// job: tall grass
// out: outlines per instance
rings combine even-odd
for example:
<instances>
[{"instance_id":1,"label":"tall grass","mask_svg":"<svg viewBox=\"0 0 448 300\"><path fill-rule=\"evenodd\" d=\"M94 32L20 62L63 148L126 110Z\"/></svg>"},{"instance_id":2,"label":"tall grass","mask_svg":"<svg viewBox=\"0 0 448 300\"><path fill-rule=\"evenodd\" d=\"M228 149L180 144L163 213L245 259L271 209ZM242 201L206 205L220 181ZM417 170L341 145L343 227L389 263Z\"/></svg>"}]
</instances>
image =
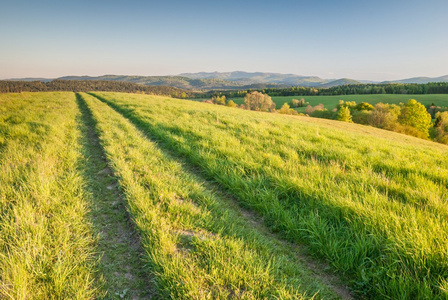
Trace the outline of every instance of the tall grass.
<instances>
[{"instance_id":1,"label":"tall grass","mask_svg":"<svg viewBox=\"0 0 448 300\"><path fill-rule=\"evenodd\" d=\"M156 274L157 286L163 297L178 299L226 299L230 298L253 299L297 299L313 297L336 298L335 294L299 262L292 250L272 238L261 233L227 201L205 186L199 179L180 164L162 152L127 120L96 98L86 94L81 94L97 123L97 128L100 140L113 170L118 178L128 204L129 210L140 233L143 245L147 253L147 261Z\"/></svg>"},{"instance_id":2,"label":"tall grass","mask_svg":"<svg viewBox=\"0 0 448 300\"><path fill-rule=\"evenodd\" d=\"M448 297L448 168L448 147L402 135L360 125L323 120L258 113L159 97L113 93L94 93L100 98L121 112L148 133L156 137L179 155L187 157L191 163L199 167L211 178L220 183L240 199L241 204L258 212L270 227L292 241L305 244L319 256L324 258L336 269L352 277L351 285L359 295L375 299L444 299Z\"/></svg>"},{"instance_id":3,"label":"tall grass","mask_svg":"<svg viewBox=\"0 0 448 300\"><path fill-rule=\"evenodd\" d=\"M78 168L81 160L81 153L78 141L80 133L75 120L79 113L75 101L74 93L38 93L8 94L0 95L0 299L90 299L97 295L94 280L95 267L94 250L94 241L86 214L88 206L83 189L83 180Z\"/></svg>"}]
</instances>

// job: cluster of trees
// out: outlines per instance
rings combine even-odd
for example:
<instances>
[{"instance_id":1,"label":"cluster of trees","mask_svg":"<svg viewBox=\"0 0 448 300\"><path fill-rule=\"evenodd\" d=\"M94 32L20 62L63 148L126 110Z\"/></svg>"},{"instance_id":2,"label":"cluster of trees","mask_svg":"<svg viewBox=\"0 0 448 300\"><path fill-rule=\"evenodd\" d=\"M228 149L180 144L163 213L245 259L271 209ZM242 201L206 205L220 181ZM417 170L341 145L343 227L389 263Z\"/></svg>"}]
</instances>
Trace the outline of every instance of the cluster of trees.
<instances>
[{"instance_id":1,"label":"cluster of trees","mask_svg":"<svg viewBox=\"0 0 448 300\"><path fill-rule=\"evenodd\" d=\"M296 99L292 99L289 104L289 106L295 108L299 107L303 107L309 104L310 103L306 102L304 98L299 99L301 100Z\"/></svg>"},{"instance_id":2,"label":"cluster of trees","mask_svg":"<svg viewBox=\"0 0 448 300\"><path fill-rule=\"evenodd\" d=\"M5 93L12 92L16 93L25 92L61 91L85 92L96 91L126 92L129 93L141 93L159 95L167 95L178 98L186 98L191 96L188 91L173 87L163 86L147 86L128 82L116 81L88 80L54 80L49 82L33 81L0 81L0 93Z\"/></svg>"},{"instance_id":3,"label":"cluster of trees","mask_svg":"<svg viewBox=\"0 0 448 300\"><path fill-rule=\"evenodd\" d=\"M288 103L284 103L283 105L277 112L281 114L298 115L298 112L296 110L292 109Z\"/></svg>"},{"instance_id":4,"label":"cluster of trees","mask_svg":"<svg viewBox=\"0 0 448 300\"><path fill-rule=\"evenodd\" d=\"M327 112L327 110L324 106L323 104L319 104L315 106L307 105L307 107L305 109L305 113L309 115L313 115L312 114L317 112L322 113Z\"/></svg>"},{"instance_id":5,"label":"cluster of trees","mask_svg":"<svg viewBox=\"0 0 448 300\"><path fill-rule=\"evenodd\" d=\"M426 107L412 98L405 104L401 103L400 105L379 103L374 106L366 102L357 103L353 101L346 101L340 100L335 109L329 111L321 104L314 107L308 106L306 112L309 116L323 118L334 119L347 122L352 122L376 127L410 135L426 139L430 138L436 141L444 143L448 143L448 112L438 111L435 114L436 121L432 123L432 117L428 110L436 111L438 109L433 105Z\"/></svg>"},{"instance_id":6,"label":"cluster of trees","mask_svg":"<svg viewBox=\"0 0 448 300\"><path fill-rule=\"evenodd\" d=\"M226 91L219 92L215 91L196 96L201 97L208 98L212 95L221 94L231 98L236 97L243 97L248 93L255 91L265 93L271 96L301 96L324 95L344 95L367 94L448 94L448 82L431 83L421 84L400 84L396 83L376 84L354 84L344 85L326 88L304 87L296 86L295 87L279 88L272 87L272 88L253 89Z\"/></svg>"},{"instance_id":7,"label":"cluster of trees","mask_svg":"<svg viewBox=\"0 0 448 300\"><path fill-rule=\"evenodd\" d=\"M272 100L270 96L256 91L249 93L245 96L244 100L245 108L249 110L262 111L268 111L272 112L275 111L276 105Z\"/></svg>"},{"instance_id":8,"label":"cluster of trees","mask_svg":"<svg viewBox=\"0 0 448 300\"><path fill-rule=\"evenodd\" d=\"M230 107L237 107L238 105L232 100L227 100L225 96L215 96L210 100L205 100L201 102L207 103L219 105L224 105Z\"/></svg>"},{"instance_id":9,"label":"cluster of trees","mask_svg":"<svg viewBox=\"0 0 448 300\"><path fill-rule=\"evenodd\" d=\"M245 95L244 103L239 106L231 100L226 101L226 96L223 95L219 96L213 96L211 100L205 100L202 102L220 105L225 105L231 107L237 107L243 109L251 110L260 111L274 112L276 107L275 103L272 100L270 96L259 92L254 91Z\"/></svg>"},{"instance_id":10,"label":"cluster of trees","mask_svg":"<svg viewBox=\"0 0 448 300\"><path fill-rule=\"evenodd\" d=\"M431 133L432 138L436 141L441 143L448 144L448 112L446 111L444 112L438 112L436 115L436 119L434 124L434 128Z\"/></svg>"},{"instance_id":11,"label":"cluster of trees","mask_svg":"<svg viewBox=\"0 0 448 300\"><path fill-rule=\"evenodd\" d=\"M272 100L272 98L268 95L260 92L254 91L246 94L244 99L244 103L238 106L234 101L225 99L227 97L223 95L219 96L214 96L209 100L205 100L201 102L219 105L225 105L231 107L235 107L248 110L260 111L269 112L275 112L276 104ZM284 106L286 105L288 109L283 108L282 112L288 111L288 112L297 114L297 111L290 109L289 105L285 102Z\"/></svg>"}]
</instances>

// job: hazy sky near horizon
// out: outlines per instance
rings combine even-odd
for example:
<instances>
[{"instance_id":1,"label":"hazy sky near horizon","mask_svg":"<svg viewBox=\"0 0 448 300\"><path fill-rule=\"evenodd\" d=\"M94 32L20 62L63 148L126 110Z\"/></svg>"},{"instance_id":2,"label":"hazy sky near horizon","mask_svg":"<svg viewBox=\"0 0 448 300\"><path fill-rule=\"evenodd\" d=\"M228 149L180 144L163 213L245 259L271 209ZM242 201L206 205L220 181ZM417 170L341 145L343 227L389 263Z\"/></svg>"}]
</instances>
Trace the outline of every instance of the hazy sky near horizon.
<instances>
[{"instance_id":1,"label":"hazy sky near horizon","mask_svg":"<svg viewBox=\"0 0 448 300\"><path fill-rule=\"evenodd\" d=\"M133 0L85 1L58 1L0 0L0 79L24 77L41 77L52 78L67 75L89 75L94 76L108 74L139 75L171 75L187 72L235 71L292 73L300 75L313 75L325 78L347 78L372 80L389 80L420 76L434 77L448 74L448 0L337 0L280 0L276 1L230 0L224 1L182 0L144 1Z\"/></svg>"}]
</instances>

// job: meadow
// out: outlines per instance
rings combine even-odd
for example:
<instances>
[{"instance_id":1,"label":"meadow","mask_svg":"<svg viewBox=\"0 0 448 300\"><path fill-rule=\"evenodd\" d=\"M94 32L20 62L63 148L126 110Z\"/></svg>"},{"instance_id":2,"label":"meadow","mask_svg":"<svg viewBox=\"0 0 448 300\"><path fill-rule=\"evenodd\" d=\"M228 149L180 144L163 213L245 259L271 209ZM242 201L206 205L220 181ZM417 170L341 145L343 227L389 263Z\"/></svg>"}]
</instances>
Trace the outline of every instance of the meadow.
<instances>
[{"instance_id":1,"label":"meadow","mask_svg":"<svg viewBox=\"0 0 448 300\"><path fill-rule=\"evenodd\" d=\"M216 181L237 198L241 205L257 212L272 230L291 242L306 245L311 252L327 261L338 271L351 277L351 286L358 296L364 295L371 298L385 297L394 299L425 298L446 298L448 268L447 253L447 200L448 166L447 147L409 137L364 126L326 120L311 119L302 117L287 117L169 99L158 99L154 97L117 94L94 93L99 97L131 120L146 132L161 141L165 147L188 159L189 163L199 168L212 180Z\"/></svg>"},{"instance_id":2,"label":"meadow","mask_svg":"<svg viewBox=\"0 0 448 300\"><path fill-rule=\"evenodd\" d=\"M81 134L76 121L78 112L74 93L62 93L16 94L3 94L0 99L0 286L0 299L59 299L63 298L90 299L96 294L98 286L94 281L96 265L94 245L95 237L87 215L89 208L89 201L84 189L85 182L79 164L82 158L82 150L78 140Z\"/></svg>"},{"instance_id":3,"label":"meadow","mask_svg":"<svg viewBox=\"0 0 448 300\"><path fill-rule=\"evenodd\" d=\"M269 239L242 217L241 212L226 201L217 196L209 189L191 172L184 169L180 163L165 154L133 125L121 115L91 95L81 94L96 121L101 143L123 190L129 210L142 239L146 254L144 261L151 265L155 273L159 296L166 298L219 299L234 297L246 299L275 298L303 299L313 296L320 298L319 292L326 298L338 298L336 294L309 273L306 268L297 261L296 254L274 239Z\"/></svg>"},{"instance_id":4,"label":"meadow","mask_svg":"<svg viewBox=\"0 0 448 300\"><path fill-rule=\"evenodd\" d=\"M41 93L1 94L0 100L0 299L353 299L446 299L448 295L448 146L366 126L323 119L256 112L159 96L102 92L82 93L55 92Z\"/></svg>"},{"instance_id":5,"label":"meadow","mask_svg":"<svg viewBox=\"0 0 448 300\"><path fill-rule=\"evenodd\" d=\"M380 102L392 104L406 103L410 99L414 99L426 106L427 105L436 104L437 106L448 107L448 94L425 94L421 95L399 94L367 94L365 95L347 95L325 96L273 96L272 99L276 104L276 108L279 109L285 102L288 103L293 99L300 99L304 98L312 107L322 103L328 110L332 110L338 104L339 100L350 101L355 101L356 103L367 102L374 105ZM244 98L229 98L239 105L244 103ZM299 112L305 112L305 107L295 108Z\"/></svg>"}]
</instances>

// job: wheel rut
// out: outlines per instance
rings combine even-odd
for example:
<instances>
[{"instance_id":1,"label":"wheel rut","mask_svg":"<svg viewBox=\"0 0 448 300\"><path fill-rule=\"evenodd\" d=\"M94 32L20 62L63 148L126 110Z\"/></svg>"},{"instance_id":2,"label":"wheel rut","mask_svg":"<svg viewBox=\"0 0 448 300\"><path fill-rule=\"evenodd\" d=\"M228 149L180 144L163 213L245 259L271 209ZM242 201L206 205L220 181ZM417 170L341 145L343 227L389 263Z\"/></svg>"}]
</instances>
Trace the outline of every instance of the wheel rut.
<instances>
[{"instance_id":1,"label":"wheel rut","mask_svg":"<svg viewBox=\"0 0 448 300\"><path fill-rule=\"evenodd\" d=\"M119 190L119 185L108 162L95 130L96 123L81 96L76 94L77 103L81 113L79 122L83 135L83 151L86 158L84 174L88 191L91 201L91 218L95 232L98 234L97 247L99 261L98 265L99 269L98 280L102 288L101 296L105 299L158 299L153 277L142 260L144 252L141 242L126 207L126 203Z\"/></svg>"}]
</instances>

